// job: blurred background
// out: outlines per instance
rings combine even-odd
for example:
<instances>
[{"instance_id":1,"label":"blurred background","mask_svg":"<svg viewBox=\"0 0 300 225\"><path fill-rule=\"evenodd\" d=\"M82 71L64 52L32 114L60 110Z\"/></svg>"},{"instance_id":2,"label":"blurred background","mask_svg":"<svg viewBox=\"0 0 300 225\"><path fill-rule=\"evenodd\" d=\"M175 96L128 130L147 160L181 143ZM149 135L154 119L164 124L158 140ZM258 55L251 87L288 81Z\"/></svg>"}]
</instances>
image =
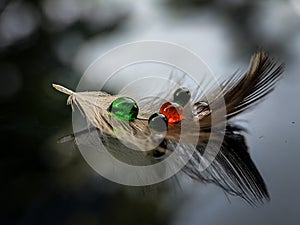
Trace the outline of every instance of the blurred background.
<instances>
[{"instance_id":1,"label":"blurred background","mask_svg":"<svg viewBox=\"0 0 300 225\"><path fill-rule=\"evenodd\" d=\"M300 126L299 114L300 76L300 0L104 0L1 0L0 5L0 93L1 171L1 203L0 224L89 224L125 224L170 224L174 225L257 224L299 224L300 198L299 160L300 156L299 142ZM204 185L194 182L183 184L182 190L175 193L169 189L163 189L154 197L135 195L136 188L124 187L106 180L94 172L86 163L73 143L60 145L55 142L59 137L72 132L71 108L66 106L66 97L54 91L50 85L54 82L75 89L85 69L98 57L110 49L124 43L146 39L170 41L183 45L198 54L218 76L222 77L247 68L251 54L259 48L263 48L281 62L287 63L284 77L271 95L263 103L238 119L244 121L250 132L246 136L252 157L267 183L271 196L271 201L263 206L252 208L240 199L226 196L220 189L212 185Z\"/></svg>"}]
</instances>

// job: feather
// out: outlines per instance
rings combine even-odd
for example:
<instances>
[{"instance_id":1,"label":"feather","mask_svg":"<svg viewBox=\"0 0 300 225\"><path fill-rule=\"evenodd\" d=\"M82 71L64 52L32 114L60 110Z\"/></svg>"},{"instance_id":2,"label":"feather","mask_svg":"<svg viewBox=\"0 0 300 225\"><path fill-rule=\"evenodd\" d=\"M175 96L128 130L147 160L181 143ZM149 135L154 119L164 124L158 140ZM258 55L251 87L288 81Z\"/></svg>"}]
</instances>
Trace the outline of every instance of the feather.
<instances>
[{"instance_id":1,"label":"feather","mask_svg":"<svg viewBox=\"0 0 300 225\"><path fill-rule=\"evenodd\" d=\"M227 80L222 83L222 93L216 93L217 91L212 89L210 92L216 95L215 101L211 104L214 108L218 109L218 105L220 105L220 101L224 99L226 105L227 117L228 120L233 117L247 110L253 106L258 103L269 93L273 90L276 83L281 76L283 72L284 68L284 64L277 65L272 58L270 58L268 54L261 50L252 56L248 71L244 74L237 73ZM207 116L204 120L201 121L201 127L210 129L211 123L211 116ZM218 115L218 111L214 113ZM222 121L223 117L219 119Z\"/></svg>"},{"instance_id":2,"label":"feather","mask_svg":"<svg viewBox=\"0 0 300 225\"><path fill-rule=\"evenodd\" d=\"M59 85L53 85L54 89L69 95L68 102L74 110L78 108L89 123L88 129L60 138L59 143L72 140L76 137L77 144L89 141L86 136L94 133L104 144L116 158L133 165L148 165L158 162L172 153L177 147L183 156L188 152L193 152L192 157L181 171L193 179L206 183L214 183L228 193L242 198L252 205L262 203L270 198L265 182L251 159L243 133L243 128L230 122L232 118L249 109L260 101L273 90L284 69L284 64L277 65L262 49L253 55L248 71L242 75L237 73L222 83L222 91L217 91L213 84L207 85L209 95L214 97L210 105L217 120L217 129L211 129L212 113L207 113L198 120L194 120L190 108L185 106L185 126L189 127L188 131L182 141L180 137L183 124L175 124L169 127L163 140L156 137L150 136L151 132L149 128L147 119L158 110L163 102L158 98L139 99L138 103L140 110L138 118L134 121L124 122L115 119L108 110L112 102L121 96L113 95L103 92L73 92ZM196 87L192 94L191 102L194 106L201 101L206 101L204 94ZM203 171L198 169L202 162L213 155L217 153L215 158L209 166ZM169 98L174 88L170 87L168 91L161 94ZM225 101L226 119L222 115L222 101ZM196 146L191 143L195 137L199 138ZM134 147L143 151L134 151L127 145ZM208 141L212 139L213 145L209 146ZM217 147L217 143L221 143L220 151ZM125 141L125 145L120 142L120 138ZM184 77L177 83L183 83ZM119 128L116 134L115 127ZM199 123L202 130L198 129Z\"/></svg>"}]
</instances>

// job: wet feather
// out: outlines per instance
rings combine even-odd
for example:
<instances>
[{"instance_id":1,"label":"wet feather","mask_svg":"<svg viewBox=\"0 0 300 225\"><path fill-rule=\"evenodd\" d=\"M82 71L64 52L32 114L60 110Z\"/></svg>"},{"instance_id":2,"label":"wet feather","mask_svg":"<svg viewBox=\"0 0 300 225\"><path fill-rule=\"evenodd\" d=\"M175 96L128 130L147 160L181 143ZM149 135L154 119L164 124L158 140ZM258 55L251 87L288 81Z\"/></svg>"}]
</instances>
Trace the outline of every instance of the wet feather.
<instances>
[{"instance_id":1,"label":"wet feather","mask_svg":"<svg viewBox=\"0 0 300 225\"><path fill-rule=\"evenodd\" d=\"M181 127L179 123L170 127L165 137L164 144L148 152L141 152L132 150L119 142L114 129L115 125L122 128L122 138L139 149L148 148L157 140L149 138L150 132L146 118L158 110L163 102L161 98L137 99L140 109L139 119L125 123L116 120L107 110L111 103L120 96L116 96L103 92L74 92L58 85L52 85L58 90L69 95L68 102L74 110L78 108L89 123L88 129L61 138L58 142L61 143L72 140L77 137L76 142L87 141L86 136L93 134L101 138L101 140L114 156L125 162L135 165L149 165L163 159L154 157L155 150L169 155L179 146L183 156L187 151L191 152L195 150L191 158L182 171L191 178L206 183L214 183L228 193L242 198L252 205L262 203L270 198L265 182L251 159L245 139L243 135L244 129L233 123L231 119L254 106L273 90L276 83L280 78L284 68L283 64L279 65L262 50L253 55L247 72L243 74L236 73L229 79L222 83L222 92L215 91L214 84L208 85L206 90L214 99L211 104L221 129L211 130L211 113L199 121L187 120L188 124L199 123L202 130L190 129L184 142L179 143ZM215 148L206 149L208 141L213 131L217 142L222 141L221 148L212 164L205 171L199 171L199 165L203 159L204 150L214 152ZM203 91L201 92L196 88L192 93L192 104L206 99ZM221 128L224 123L224 118L218 117L222 100L225 100L227 114L225 120L227 124L225 130ZM192 139L196 135L199 139L196 147L189 143L189 135ZM172 87L161 95L168 99L174 90ZM138 137L138 139L148 140L148 142L139 142L132 137Z\"/></svg>"}]
</instances>

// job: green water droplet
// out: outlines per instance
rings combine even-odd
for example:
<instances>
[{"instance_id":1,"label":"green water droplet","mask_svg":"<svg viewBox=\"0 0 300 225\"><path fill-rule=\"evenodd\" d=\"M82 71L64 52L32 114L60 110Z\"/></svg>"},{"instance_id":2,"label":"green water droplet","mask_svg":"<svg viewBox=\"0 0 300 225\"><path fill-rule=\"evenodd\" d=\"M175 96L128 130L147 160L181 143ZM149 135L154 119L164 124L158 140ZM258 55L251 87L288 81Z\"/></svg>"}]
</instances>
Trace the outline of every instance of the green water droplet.
<instances>
[{"instance_id":1,"label":"green water droplet","mask_svg":"<svg viewBox=\"0 0 300 225\"><path fill-rule=\"evenodd\" d=\"M139 109L135 101L132 99L128 97L120 97L112 102L112 103L108 109L108 111L112 113L113 116L117 119L121 121L132 121L136 119L138 114Z\"/></svg>"}]
</instances>

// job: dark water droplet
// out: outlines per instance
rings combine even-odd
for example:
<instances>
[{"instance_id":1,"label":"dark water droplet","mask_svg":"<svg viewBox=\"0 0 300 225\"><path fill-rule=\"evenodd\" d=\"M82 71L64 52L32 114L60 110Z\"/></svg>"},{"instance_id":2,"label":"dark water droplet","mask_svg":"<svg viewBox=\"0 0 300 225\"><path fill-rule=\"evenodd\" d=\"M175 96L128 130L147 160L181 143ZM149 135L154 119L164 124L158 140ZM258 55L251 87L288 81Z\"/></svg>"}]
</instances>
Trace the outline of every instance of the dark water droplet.
<instances>
[{"instance_id":1,"label":"dark water droplet","mask_svg":"<svg viewBox=\"0 0 300 225\"><path fill-rule=\"evenodd\" d=\"M178 89L177 89L174 94L173 99L174 97L174 102L175 102L180 105L184 107L187 104L191 97L191 94L188 88L183 87Z\"/></svg>"},{"instance_id":2,"label":"dark water droplet","mask_svg":"<svg viewBox=\"0 0 300 225\"><path fill-rule=\"evenodd\" d=\"M154 113L155 114L151 115L148 121L149 128L153 131L158 132L166 132L168 128L168 121L166 117L162 114Z\"/></svg>"}]
</instances>

